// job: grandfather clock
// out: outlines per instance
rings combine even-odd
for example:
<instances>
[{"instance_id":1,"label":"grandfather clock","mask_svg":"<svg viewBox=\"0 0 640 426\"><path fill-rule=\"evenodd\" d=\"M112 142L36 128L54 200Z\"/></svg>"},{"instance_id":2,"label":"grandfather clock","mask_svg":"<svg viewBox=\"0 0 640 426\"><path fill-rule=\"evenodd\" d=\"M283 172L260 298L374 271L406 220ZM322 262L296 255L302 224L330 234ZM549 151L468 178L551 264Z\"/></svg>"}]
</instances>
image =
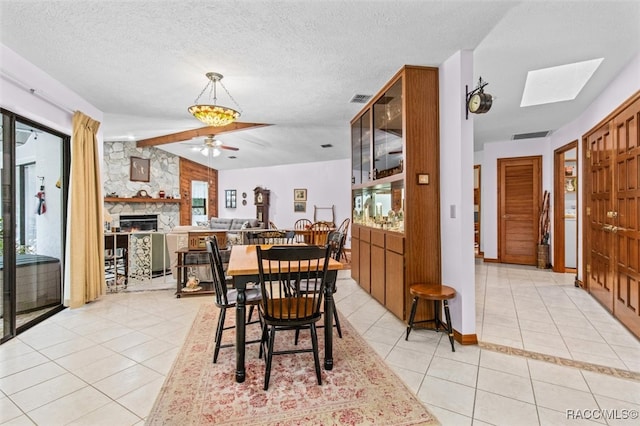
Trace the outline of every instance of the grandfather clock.
<instances>
[{"instance_id":1,"label":"grandfather clock","mask_svg":"<svg viewBox=\"0 0 640 426\"><path fill-rule=\"evenodd\" d=\"M265 228L269 228L269 199L270 191L260 187L256 187L254 190L254 203L256 207L256 216L257 220L265 224Z\"/></svg>"}]
</instances>

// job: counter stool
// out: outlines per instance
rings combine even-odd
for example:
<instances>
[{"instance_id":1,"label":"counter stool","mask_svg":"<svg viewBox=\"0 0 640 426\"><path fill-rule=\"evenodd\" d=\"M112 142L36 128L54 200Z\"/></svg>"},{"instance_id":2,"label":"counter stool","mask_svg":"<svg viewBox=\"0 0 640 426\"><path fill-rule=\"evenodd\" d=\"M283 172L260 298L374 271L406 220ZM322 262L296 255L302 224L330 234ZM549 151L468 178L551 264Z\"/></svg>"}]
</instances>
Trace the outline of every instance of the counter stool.
<instances>
[{"instance_id":1,"label":"counter stool","mask_svg":"<svg viewBox=\"0 0 640 426\"><path fill-rule=\"evenodd\" d=\"M456 292L454 288L439 284L416 283L410 286L410 293L413 297L414 295L405 340L408 340L409 334L414 325L420 323L435 322L435 331L439 331L441 325L448 333L453 353L455 352L453 334L448 301L456 296ZM432 300L434 303L435 318L433 319L414 322L417 307L418 299ZM443 302L446 321L446 324L441 321L440 314L440 301Z\"/></svg>"}]
</instances>

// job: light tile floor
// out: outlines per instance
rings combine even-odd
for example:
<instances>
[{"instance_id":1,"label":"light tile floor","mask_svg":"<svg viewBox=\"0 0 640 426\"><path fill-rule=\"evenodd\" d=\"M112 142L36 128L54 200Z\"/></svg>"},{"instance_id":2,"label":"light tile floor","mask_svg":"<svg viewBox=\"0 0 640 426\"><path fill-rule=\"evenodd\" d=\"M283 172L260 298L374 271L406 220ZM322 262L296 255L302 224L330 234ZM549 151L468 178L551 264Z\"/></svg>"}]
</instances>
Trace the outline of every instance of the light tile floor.
<instances>
[{"instance_id":1,"label":"light tile floor","mask_svg":"<svg viewBox=\"0 0 640 426\"><path fill-rule=\"evenodd\" d=\"M178 352L200 304L211 301L209 297L173 297L173 290L113 293L82 308L63 311L0 347L0 424L23 425L142 425ZM453 353L445 334L426 330L413 330L409 341L404 341L405 325L360 289L344 270L336 297L339 310L438 418L443 425L511 425L638 424L637 420L567 419L567 409L585 417L604 409L620 417L640 411L640 381L637 376L627 379L551 362L506 354L476 346L457 346ZM587 294L573 285L573 276L524 267L477 263L476 268L477 306L477 334L482 341L635 372L640 372L640 344Z\"/></svg>"}]
</instances>

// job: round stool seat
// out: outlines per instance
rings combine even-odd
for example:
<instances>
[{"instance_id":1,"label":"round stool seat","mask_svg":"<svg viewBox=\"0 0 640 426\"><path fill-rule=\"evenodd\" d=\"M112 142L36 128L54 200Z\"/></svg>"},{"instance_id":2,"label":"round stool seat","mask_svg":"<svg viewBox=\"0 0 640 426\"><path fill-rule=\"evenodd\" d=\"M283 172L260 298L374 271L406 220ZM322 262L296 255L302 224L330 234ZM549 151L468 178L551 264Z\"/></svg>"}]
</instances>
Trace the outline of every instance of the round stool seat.
<instances>
[{"instance_id":1,"label":"round stool seat","mask_svg":"<svg viewBox=\"0 0 640 426\"><path fill-rule=\"evenodd\" d=\"M454 298L456 295L456 290L446 285L434 284L418 283L410 286L410 294L415 297L430 300L446 300Z\"/></svg>"}]
</instances>

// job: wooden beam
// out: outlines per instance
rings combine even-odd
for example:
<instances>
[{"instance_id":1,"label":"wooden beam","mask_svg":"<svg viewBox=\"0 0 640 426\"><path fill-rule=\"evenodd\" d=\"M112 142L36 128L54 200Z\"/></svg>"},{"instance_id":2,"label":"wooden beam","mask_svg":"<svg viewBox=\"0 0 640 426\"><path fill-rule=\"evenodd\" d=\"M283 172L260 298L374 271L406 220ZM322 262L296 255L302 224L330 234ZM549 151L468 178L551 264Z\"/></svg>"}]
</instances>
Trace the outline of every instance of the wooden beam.
<instances>
[{"instance_id":1,"label":"wooden beam","mask_svg":"<svg viewBox=\"0 0 640 426\"><path fill-rule=\"evenodd\" d=\"M228 125L220 127L209 126L161 136L144 139L137 141L136 147L145 147L154 146L178 142L190 140L196 137L215 135L265 126L269 126L271 124L234 122Z\"/></svg>"}]
</instances>

